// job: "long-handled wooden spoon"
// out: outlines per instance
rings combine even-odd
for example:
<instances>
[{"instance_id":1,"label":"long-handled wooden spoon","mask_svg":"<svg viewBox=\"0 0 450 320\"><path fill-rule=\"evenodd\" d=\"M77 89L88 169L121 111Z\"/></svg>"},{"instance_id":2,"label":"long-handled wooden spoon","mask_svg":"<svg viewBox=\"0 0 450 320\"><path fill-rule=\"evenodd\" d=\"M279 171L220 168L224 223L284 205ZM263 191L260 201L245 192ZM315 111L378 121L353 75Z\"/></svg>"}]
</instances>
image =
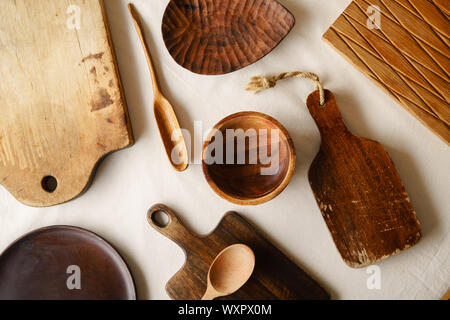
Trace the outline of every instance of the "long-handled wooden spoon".
<instances>
[{"instance_id":1,"label":"long-handled wooden spoon","mask_svg":"<svg viewBox=\"0 0 450 320\"><path fill-rule=\"evenodd\" d=\"M231 295L240 289L250 278L254 270L255 264L255 256L253 251L248 246L241 244L237 244L226 248L215 259L210 268L208 273L207 288L202 300L212 300L216 298Z\"/></svg>"},{"instance_id":2,"label":"long-handled wooden spoon","mask_svg":"<svg viewBox=\"0 0 450 320\"><path fill-rule=\"evenodd\" d=\"M188 154L186 144L181 132L180 126L177 118L172 106L169 101L165 98L160 89L155 70L147 43L143 33L139 16L132 3L129 3L128 7L134 22L138 34L143 46L152 78L154 93L154 113L167 155L172 165L177 171L181 172L187 169L188 165Z\"/></svg>"}]
</instances>

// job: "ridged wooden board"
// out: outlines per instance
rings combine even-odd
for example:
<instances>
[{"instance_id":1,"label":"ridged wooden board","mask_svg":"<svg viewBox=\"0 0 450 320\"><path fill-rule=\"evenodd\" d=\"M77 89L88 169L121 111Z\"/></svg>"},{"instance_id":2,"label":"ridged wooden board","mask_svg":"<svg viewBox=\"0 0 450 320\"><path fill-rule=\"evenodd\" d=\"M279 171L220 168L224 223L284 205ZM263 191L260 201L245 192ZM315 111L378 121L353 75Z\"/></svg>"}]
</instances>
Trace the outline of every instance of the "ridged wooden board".
<instances>
[{"instance_id":1,"label":"ridged wooden board","mask_svg":"<svg viewBox=\"0 0 450 320\"><path fill-rule=\"evenodd\" d=\"M163 18L162 31L165 43L170 53L178 64L195 73L209 75L225 74L245 67L259 60L272 51L287 35L295 24L295 18L288 10L275 0L171 0L168 5Z\"/></svg>"},{"instance_id":2,"label":"ridged wooden board","mask_svg":"<svg viewBox=\"0 0 450 320\"><path fill-rule=\"evenodd\" d=\"M244 244L251 248L255 254L256 263L254 272L249 281L238 291L232 295L220 299L227 300L322 300L330 298L329 294L315 281L277 248L264 238L260 231L235 212L227 213L218 226L211 234L201 237L189 231L168 207L159 204L152 207L148 213L148 220L152 227L176 243L186 251L186 264L169 281L166 286L167 293L173 300L198 300L204 295L207 285L207 277L209 268L216 257L224 249L235 244ZM156 220L158 212L163 212L169 216L169 225L161 226Z\"/></svg>"},{"instance_id":3,"label":"ridged wooden board","mask_svg":"<svg viewBox=\"0 0 450 320\"><path fill-rule=\"evenodd\" d=\"M325 34L323 38L355 66L395 99L425 125L448 144L450 144L450 92L449 88L450 56L450 41L449 2L444 0L354 0ZM367 22L370 14L367 13L370 5L375 5L380 8L381 16L381 29L368 29Z\"/></svg>"},{"instance_id":4,"label":"ridged wooden board","mask_svg":"<svg viewBox=\"0 0 450 320\"><path fill-rule=\"evenodd\" d=\"M17 199L27 205L40 207L59 204L73 199L87 188L97 163L110 152L129 146L134 142L126 104L115 59L102 0L1 0L0 5L0 79L0 182ZM80 30L68 27L76 25L77 12L80 18Z\"/></svg>"}]
</instances>

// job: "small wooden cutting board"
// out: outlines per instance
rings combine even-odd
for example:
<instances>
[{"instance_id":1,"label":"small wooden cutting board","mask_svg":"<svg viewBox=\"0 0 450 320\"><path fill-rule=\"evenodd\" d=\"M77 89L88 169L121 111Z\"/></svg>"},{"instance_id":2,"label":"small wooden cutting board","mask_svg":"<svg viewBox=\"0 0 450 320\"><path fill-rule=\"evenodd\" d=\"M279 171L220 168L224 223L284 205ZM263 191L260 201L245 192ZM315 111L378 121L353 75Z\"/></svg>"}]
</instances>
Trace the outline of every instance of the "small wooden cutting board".
<instances>
[{"instance_id":1,"label":"small wooden cutting board","mask_svg":"<svg viewBox=\"0 0 450 320\"><path fill-rule=\"evenodd\" d=\"M199 300L204 295L207 284L207 275L210 266L218 254L224 249L235 244L244 244L248 246L254 251L256 259L255 271L249 281L237 293L221 299L238 300L298 300L302 299L313 300L330 299L329 294L286 256L262 236L260 232L237 213L228 213L212 233L203 237L198 236L187 230L170 209L163 205L154 205L148 214L148 220L152 227L176 243L186 251L186 263L182 268L166 285L166 289L170 297L175 300ZM153 220L158 212L163 212L169 216L169 224L164 227Z\"/></svg>"},{"instance_id":2,"label":"small wooden cutting board","mask_svg":"<svg viewBox=\"0 0 450 320\"><path fill-rule=\"evenodd\" d=\"M355 136L346 128L333 94L329 91L325 91L326 103L324 107L320 106L320 95L317 91L309 96L307 103L309 109L321 132L322 142L320 150L309 171L309 180L318 204L336 245L343 259L350 267L357 268L373 264L412 246L418 242L421 236L421 227L409 198L393 162L384 147L377 142Z\"/></svg>"},{"instance_id":3,"label":"small wooden cutting board","mask_svg":"<svg viewBox=\"0 0 450 320\"><path fill-rule=\"evenodd\" d=\"M103 0L1 0L0 5L0 79L0 182L17 199L27 205L40 207L59 204L73 199L87 188L94 170L100 159L113 151L129 146L134 142L126 104L110 37Z\"/></svg>"}]
</instances>

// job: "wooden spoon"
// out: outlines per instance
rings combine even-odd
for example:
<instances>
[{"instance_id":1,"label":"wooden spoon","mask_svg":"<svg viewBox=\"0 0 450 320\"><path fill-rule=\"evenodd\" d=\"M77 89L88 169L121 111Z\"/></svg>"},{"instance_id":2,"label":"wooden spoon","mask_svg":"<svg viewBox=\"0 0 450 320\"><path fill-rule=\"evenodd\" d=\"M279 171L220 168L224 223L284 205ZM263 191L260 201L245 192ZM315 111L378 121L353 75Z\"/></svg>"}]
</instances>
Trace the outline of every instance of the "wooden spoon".
<instances>
[{"instance_id":1,"label":"wooden spoon","mask_svg":"<svg viewBox=\"0 0 450 320\"><path fill-rule=\"evenodd\" d=\"M181 172L187 169L188 165L188 154L185 141L181 133L181 129L177 118L172 106L169 101L165 98L160 89L155 70L151 57L149 49L143 33L139 16L132 3L129 3L128 7L134 22L137 31L145 52L152 79L154 94L154 113L167 155L172 165L177 171ZM178 132L177 136L173 135Z\"/></svg>"},{"instance_id":2,"label":"wooden spoon","mask_svg":"<svg viewBox=\"0 0 450 320\"><path fill-rule=\"evenodd\" d=\"M255 256L253 251L248 246L241 244L237 244L226 248L216 257L209 270L207 288L202 300L212 300L216 298L231 295L240 289L250 278L254 270L255 264Z\"/></svg>"}]
</instances>

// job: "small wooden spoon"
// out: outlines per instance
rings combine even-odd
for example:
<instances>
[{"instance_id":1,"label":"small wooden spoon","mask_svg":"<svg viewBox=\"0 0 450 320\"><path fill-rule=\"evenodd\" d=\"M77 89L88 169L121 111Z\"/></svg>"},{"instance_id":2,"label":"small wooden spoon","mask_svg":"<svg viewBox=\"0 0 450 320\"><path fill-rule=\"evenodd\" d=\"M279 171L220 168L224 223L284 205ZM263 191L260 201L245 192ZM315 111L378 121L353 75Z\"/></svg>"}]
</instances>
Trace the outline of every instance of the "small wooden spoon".
<instances>
[{"instance_id":1,"label":"small wooden spoon","mask_svg":"<svg viewBox=\"0 0 450 320\"><path fill-rule=\"evenodd\" d=\"M254 270L255 264L255 256L253 251L248 246L241 244L237 244L226 248L216 257L209 270L207 288L202 300L212 300L216 298L231 295L240 289L250 278Z\"/></svg>"},{"instance_id":2,"label":"small wooden spoon","mask_svg":"<svg viewBox=\"0 0 450 320\"><path fill-rule=\"evenodd\" d=\"M165 98L160 89L155 70L151 57L149 49L143 33L139 16L132 3L129 3L128 7L134 22L137 31L145 52L152 79L154 94L154 113L167 155L172 165L177 171L181 172L187 169L188 165L188 154L186 144L181 132L180 126L176 115L170 102ZM178 137L173 137L174 132L179 132Z\"/></svg>"}]
</instances>

